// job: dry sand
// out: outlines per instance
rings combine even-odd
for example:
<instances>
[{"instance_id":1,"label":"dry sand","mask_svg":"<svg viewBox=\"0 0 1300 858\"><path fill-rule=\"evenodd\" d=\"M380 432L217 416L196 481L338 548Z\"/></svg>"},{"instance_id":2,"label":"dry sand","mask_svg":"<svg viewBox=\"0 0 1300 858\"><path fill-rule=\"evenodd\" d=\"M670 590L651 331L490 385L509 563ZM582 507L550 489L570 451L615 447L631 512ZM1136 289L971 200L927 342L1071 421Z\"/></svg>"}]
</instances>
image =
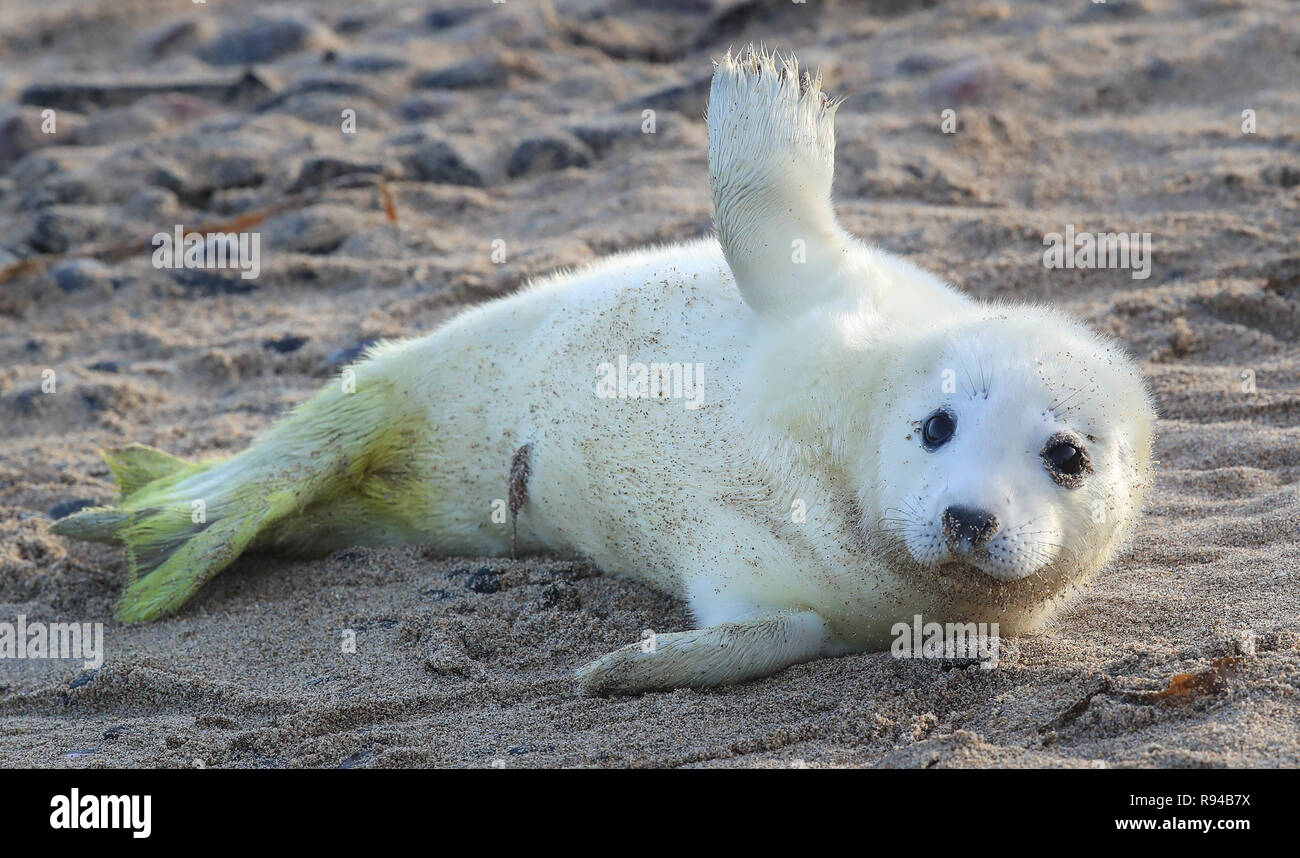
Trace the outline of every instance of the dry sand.
<instances>
[{"instance_id":1,"label":"dry sand","mask_svg":"<svg viewBox=\"0 0 1300 858\"><path fill-rule=\"evenodd\" d=\"M1300 760L1300 344L1300 260L1296 248L1300 137L1300 20L1287 0L1171 0L806 3L673 0L673 14L638 12L639 2L325 2L295 10L272 3L6 0L0 19L0 167L0 266L34 253L146 242L153 233L262 211L298 188L319 196L262 224L262 275L251 282L155 269L142 251L102 265L79 261L0 284L0 620L105 622L105 665L90 673L71 660L0 661L0 764L11 766L757 766L1295 766ZM753 40L797 50L847 102L840 112L837 206L848 228L943 275L976 296L1052 302L1118 336L1141 359L1162 409L1156 486L1132 547L1047 633L1019 640L999 670L863 655L808 664L744 686L607 700L576 695L573 667L639 635L688 625L683 605L579 563L438 558L429 549L351 550L311 563L249 556L214 581L177 617L130 629L111 620L125 565L121 552L47 535L52 507L115 495L97 448L139 440L190 458L230 454L325 382L347 348L372 338L426 333L462 306L513 290L528 277L639 244L697 236L711 228L703 112L710 56ZM1151 232L1155 261L1147 281L1116 270L1045 270L1041 239L1069 224L1086 231ZM1160 700L1176 674L1211 671L1250 628L1257 650ZM398 221L390 224L375 179L387 177ZM40 109L58 107L56 135L40 134ZM940 133L941 109L956 109L959 133ZM341 629L357 631L357 653L340 653ZM356 110L356 134L340 133L342 110ZM656 110L656 134L641 134L642 110ZM57 393L39 392L43 370L56 372ZM1256 112L1257 134L1241 133L1245 109ZM505 241L506 265L490 260L496 239Z\"/></svg>"}]
</instances>

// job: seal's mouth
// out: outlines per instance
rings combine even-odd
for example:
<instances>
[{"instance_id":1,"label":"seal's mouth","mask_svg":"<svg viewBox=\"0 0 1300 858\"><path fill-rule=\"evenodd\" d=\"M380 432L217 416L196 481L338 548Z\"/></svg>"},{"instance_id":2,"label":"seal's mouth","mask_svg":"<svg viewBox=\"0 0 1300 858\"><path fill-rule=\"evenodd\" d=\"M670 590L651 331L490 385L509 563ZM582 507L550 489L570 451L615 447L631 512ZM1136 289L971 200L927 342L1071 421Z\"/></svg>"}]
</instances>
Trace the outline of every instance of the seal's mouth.
<instances>
[{"instance_id":1,"label":"seal's mouth","mask_svg":"<svg viewBox=\"0 0 1300 858\"><path fill-rule=\"evenodd\" d=\"M1020 580L1032 575L1035 570L1019 571L1001 568L995 565L982 563L976 558L964 558L941 562L938 566L939 571L946 574L955 575L982 576L999 581L1008 582Z\"/></svg>"},{"instance_id":2,"label":"seal's mouth","mask_svg":"<svg viewBox=\"0 0 1300 858\"><path fill-rule=\"evenodd\" d=\"M929 552L914 549L898 528L878 527L873 529L862 528L863 545L866 550L888 560L892 568L927 586L935 586L952 596L959 594L980 601L1016 593L1027 598L1045 588L1049 595L1078 571L1070 564L1061 563L1061 558L1043 558L1044 562L1030 565L1014 565L1000 561L998 552L1006 549L945 544L935 538L929 542Z\"/></svg>"}]
</instances>

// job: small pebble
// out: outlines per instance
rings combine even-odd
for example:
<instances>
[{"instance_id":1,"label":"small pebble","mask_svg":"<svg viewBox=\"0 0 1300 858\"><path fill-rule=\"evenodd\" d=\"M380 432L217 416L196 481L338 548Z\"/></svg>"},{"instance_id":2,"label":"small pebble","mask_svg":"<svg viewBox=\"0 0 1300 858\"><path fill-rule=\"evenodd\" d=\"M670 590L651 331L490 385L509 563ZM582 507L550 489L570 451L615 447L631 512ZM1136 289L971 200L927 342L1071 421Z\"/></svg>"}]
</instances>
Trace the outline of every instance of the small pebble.
<instances>
[{"instance_id":1,"label":"small pebble","mask_svg":"<svg viewBox=\"0 0 1300 858\"><path fill-rule=\"evenodd\" d=\"M50 269L50 273L61 290L66 293L81 292L95 287L112 284L112 272L106 265L94 259L71 259L58 263Z\"/></svg>"},{"instance_id":2,"label":"small pebble","mask_svg":"<svg viewBox=\"0 0 1300 858\"><path fill-rule=\"evenodd\" d=\"M484 594L497 593L501 588L498 572L484 569L474 573L469 579L466 586L471 591Z\"/></svg>"},{"instance_id":3,"label":"small pebble","mask_svg":"<svg viewBox=\"0 0 1300 858\"><path fill-rule=\"evenodd\" d=\"M347 347L338 350L330 354L326 359L329 365L336 366L353 363L361 358L369 347L379 341L374 338L367 338Z\"/></svg>"},{"instance_id":4,"label":"small pebble","mask_svg":"<svg viewBox=\"0 0 1300 858\"><path fill-rule=\"evenodd\" d=\"M447 184L481 187L484 183L478 172L471 168L453 146L446 141L434 140L421 145L408 155L406 161L415 177L423 181Z\"/></svg>"},{"instance_id":5,"label":"small pebble","mask_svg":"<svg viewBox=\"0 0 1300 858\"><path fill-rule=\"evenodd\" d=\"M290 353L296 351L302 347L311 338L292 335L287 335L278 339L268 339L263 342L263 348L281 353Z\"/></svg>"},{"instance_id":6,"label":"small pebble","mask_svg":"<svg viewBox=\"0 0 1300 858\"><path fill-rule=\"evenodd\" d=\"M63 501L50 508L48 513L51 518L56 520L61 519L81 510L95 505L95 501L91 499L84 499L74 499Z\"/></svg>"},{"instance_id":7,"label":"small pebble","mask_svg":"<svg viewBox=\"0 0 1300 858\"><path fill-rule=\"evenodd\" d=\"M295 12L274 12L265 11L242 17L228 26L214 39L199 50L200 58L214 65L242 65L267 62L288 54L309 50L323 50L334 45L334 40L328 30L314 18Z\"/></svg>"},{"instance_id":8,"label":"small pebble","mask_svg":"<svg viewBox=\"0 0 1300 858\"><path fill-rule=\"evenodd\" d=\"M528 139L520 143L511 154L507 166L507 173L512 179L533 173L556 170L572 167L590 167L591 159L585 147L577 139L564 136L551 136Z\"/></svg>"}]
</instances>

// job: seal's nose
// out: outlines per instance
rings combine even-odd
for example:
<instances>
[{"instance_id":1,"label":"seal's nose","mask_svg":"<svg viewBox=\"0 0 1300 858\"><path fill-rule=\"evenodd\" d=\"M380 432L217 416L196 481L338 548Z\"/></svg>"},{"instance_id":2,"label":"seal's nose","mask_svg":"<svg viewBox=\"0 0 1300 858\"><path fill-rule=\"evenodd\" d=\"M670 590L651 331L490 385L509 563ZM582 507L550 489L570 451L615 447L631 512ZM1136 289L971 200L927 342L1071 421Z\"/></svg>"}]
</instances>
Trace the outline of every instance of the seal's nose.
<instances>
[{"instance_id":1,"label":"seal's nose","mask_svg":"<svg viewBox=\"0 0 1300 858\"><path fill-rule=\"evenodd\" d=\"M973 548L982 548L998 531L1001 524L995 515L985 510L969 508L964 506L955 505L947 508L944 512L942 520L945 536L950 544L966 542Z\"/></svg>"}]
</instances>

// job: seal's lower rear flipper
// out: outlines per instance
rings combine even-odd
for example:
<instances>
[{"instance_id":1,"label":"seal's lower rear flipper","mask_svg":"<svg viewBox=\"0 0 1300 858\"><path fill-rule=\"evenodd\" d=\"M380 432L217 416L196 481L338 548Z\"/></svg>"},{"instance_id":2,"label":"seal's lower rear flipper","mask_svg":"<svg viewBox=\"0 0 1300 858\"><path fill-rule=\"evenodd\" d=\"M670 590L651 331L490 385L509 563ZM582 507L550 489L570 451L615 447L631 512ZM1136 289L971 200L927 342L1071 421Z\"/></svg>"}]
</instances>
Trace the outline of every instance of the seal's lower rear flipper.
<instances>
[{"instance_id":1,"label":"seal's lower rear flipper","mask_svg":"<svg viewBox=\"0 0 1300 858\"><path fill-rule=\"evenodd\" d=\"M123 594L117 617L124 622L146 621L173 612L186 602L200 586L231 563L246 550L261 531L296 508L297 500L292 490L281 490L264 497L250 498L250 503L239 512L229 513L206 525L187 525L184 520L169 523L159 520L162 513L143 520L137 527L141 546L159 559L140 563L129 536L127 544L132 550L133 572L138 576ZM154 530L154 536L143 537L146 530Z\"/></svg>"},{"instance_id":2,"label":"seal's lower rear flipper","mask_svg":"<svg viewBox=\"0 0 1300 858\"><path fill-rule=\"evenodd\" d=\"M239 486L236 460L194 465L139 444L104 453L124 495L119 505L86 509L53 523L51 531L64 536L125 546L128 554L132 583L125 592L117 614L123 622L150 620L176 610L203 583L237 558L263 529L294 510L297 500L294 491L250 480Z\"/></svg>"},{"instance_id":3,"label":"seal's lower rear flipper","mask_svg":"<svg viewBox=\"0 0 1300 858\"><path fill-rule=\"evenodd\" d=\"M127 550L131 580L117 612L123 622L148 621L177 610L203 584L250 548L277 548L305 552L314 543L353 536L349 523L360 522L359 540L400 541L408 534L407 518L422 514L424 495L406 457L415 445L410 438L427 436L427 430L414 428L408 397L394 395L393 384L360 365L357 387L329 386L260 438L253 446L232 458L206 463L189 463L139 443L103 453L124 496L117 505L82 510L53 524L50 531L73 538L122 545Z\"/></svg>"}]
</instances>

